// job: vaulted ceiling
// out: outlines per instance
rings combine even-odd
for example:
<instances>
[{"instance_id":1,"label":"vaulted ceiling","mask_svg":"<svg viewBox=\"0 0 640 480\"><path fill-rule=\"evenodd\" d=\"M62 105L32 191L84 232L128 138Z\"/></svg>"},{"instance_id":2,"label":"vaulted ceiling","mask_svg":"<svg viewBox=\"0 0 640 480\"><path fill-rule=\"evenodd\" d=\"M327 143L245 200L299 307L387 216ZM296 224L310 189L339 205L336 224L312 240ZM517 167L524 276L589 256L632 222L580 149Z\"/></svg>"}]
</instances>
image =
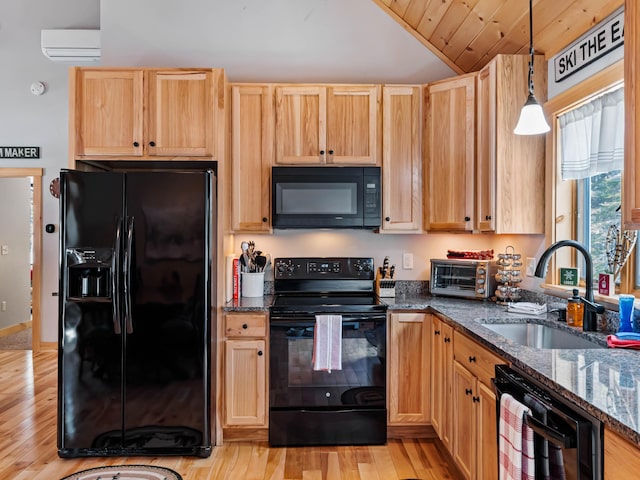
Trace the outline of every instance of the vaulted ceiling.
<instances>
[{"instance_id":1,"label":"vaulted ceiling","mask_svg":"<svg viewBox=\"0 0 640 480\"><path fill-rule=\"evenodd\" d=\"M497 54L529 53L529 2L525 0L372 0L459 74L479 70ZM535 52L543 54L549 59L581 35L624 4L624 0L533 0L533 27Z\"/></svg>"}]
</instances>

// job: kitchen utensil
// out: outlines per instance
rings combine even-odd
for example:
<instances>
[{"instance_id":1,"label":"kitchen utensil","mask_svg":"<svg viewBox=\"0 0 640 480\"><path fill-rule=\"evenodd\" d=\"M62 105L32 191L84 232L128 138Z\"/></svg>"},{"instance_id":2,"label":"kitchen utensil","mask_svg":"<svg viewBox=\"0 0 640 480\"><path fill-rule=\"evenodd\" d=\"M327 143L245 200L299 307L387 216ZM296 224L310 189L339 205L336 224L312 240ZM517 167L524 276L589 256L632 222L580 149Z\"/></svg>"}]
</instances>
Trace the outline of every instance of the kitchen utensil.
<instances>
[{"instance_id":1,"label":"kitchen utensil","mask_svg":"<svg viewBox=\"0 0 640 480\"><path fill-rule=\"evenodd\" d=\"M393 279L394 277L395 268L395 264L391 266L390 271L390 278Z\"/></svg>"},{"instance_id":2,"label":"kitchen utensil","mask_svg":"<svg viewBox=\"0 0 640 480\"><path fill-rule=\"evenodd\" d=\"M256 255L255 260L256 271L259 272L263 272L266 266L267 262L267 257L262 255Z\"/></svg>"}]
</instances>

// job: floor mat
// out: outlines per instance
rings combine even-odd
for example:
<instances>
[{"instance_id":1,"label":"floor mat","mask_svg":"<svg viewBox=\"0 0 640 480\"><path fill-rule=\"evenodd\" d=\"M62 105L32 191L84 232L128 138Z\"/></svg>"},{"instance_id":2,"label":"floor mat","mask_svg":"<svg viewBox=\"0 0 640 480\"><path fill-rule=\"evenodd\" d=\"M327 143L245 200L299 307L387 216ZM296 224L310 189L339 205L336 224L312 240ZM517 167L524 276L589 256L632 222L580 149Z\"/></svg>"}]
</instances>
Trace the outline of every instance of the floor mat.
<instances>
[{"instance_id":1,"label":"floor mat","mask_svg":"<svg viewBox=\"0 0 640 480\"><path fill-rule=\"evenodd\" d=\"M112 479L125 480L182 480L181 475L170 469L156 466L138 465L122 465L118 466L110 466L93 468L74 473L63 478L60 480L108 480Z\"/></svg>"}]
</instances>

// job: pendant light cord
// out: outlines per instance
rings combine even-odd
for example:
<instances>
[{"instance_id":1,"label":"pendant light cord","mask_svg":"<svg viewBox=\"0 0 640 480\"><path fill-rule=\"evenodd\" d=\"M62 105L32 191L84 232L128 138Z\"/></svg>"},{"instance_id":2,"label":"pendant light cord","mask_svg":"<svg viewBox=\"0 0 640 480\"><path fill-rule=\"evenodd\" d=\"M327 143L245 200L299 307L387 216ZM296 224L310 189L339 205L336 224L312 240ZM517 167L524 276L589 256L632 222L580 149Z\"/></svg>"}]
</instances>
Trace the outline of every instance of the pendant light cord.
<instances>
[{"instance_id":1,"label":"pendant light cord","mask_svg":"<svg viewBox=\"0 0 640 480\"><path fill-rule=\"evenodd\" d=\"M529 90L529 94L532 95L534 94L534 87L533 83L534 67L533 68L534 60L533 33L533 25L532 4L532 0L529 0L529 28L530 34L529 43L530 49L529 72L528 76Z\"/></svg>"}]
</instances>

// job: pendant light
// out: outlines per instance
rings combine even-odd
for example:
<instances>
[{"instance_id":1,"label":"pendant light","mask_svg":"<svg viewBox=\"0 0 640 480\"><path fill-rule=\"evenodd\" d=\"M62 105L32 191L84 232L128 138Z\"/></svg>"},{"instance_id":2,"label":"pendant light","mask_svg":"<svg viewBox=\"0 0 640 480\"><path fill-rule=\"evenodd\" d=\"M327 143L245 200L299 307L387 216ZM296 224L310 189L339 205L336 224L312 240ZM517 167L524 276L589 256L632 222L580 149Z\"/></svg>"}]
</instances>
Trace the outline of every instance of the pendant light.
<instances>
[{"instance_id":1,"label":"pendant light","mask_svg":"<svg viewBox=\"0 0 640 480\"><path fill-rule=\"evenodd\" d=\"M529 0L529 21L530 39L529 43L530 49L530 54L528 80L529 95L521 111L519 120L513 132L518 135L534 135L548 132L550 128L544 116L543 109L534 96L534 86L533 82L534 68L533 25L532 0Z\"/></svg>"}]
</instances>

